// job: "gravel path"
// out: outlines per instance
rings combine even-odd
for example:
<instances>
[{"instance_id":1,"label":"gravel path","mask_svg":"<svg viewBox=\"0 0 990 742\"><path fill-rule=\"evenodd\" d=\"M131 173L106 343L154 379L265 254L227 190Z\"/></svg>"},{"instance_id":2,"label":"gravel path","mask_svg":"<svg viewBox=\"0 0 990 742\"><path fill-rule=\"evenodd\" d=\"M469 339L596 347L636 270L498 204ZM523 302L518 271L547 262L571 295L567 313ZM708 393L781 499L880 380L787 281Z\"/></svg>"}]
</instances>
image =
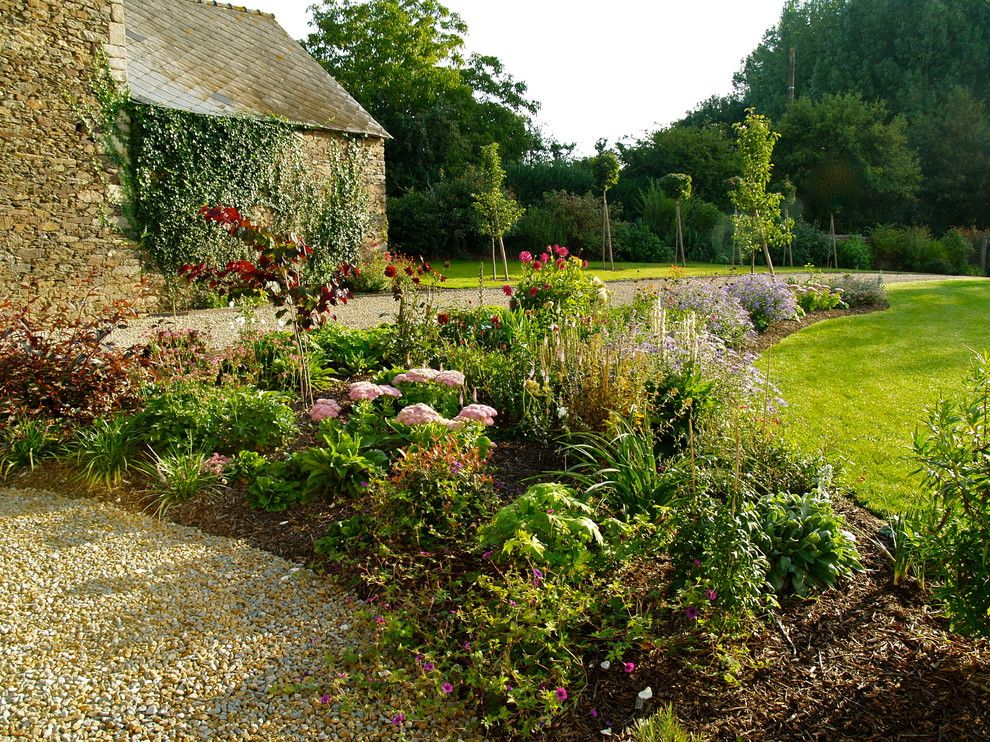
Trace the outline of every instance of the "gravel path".
<instances>
[{"instance_id":1,"label":"gravel path","mask_svg":"<svg viewBox=\"0 0 990 742\"><path fill-rule=\"evenodd\" d=\"M300 693L277 691L280 684L324 677L330 672L327 661L357 642L348 624L355 600L326 580L294 564L231 539L219 538L86 499L67 499L39 490L1 489L0 494L0 738L87 740L204 739L392 739L400 735L390 718L410 699L373 697L353 690L321 704L319 689ZM406 722L406 738L419 734L412 722Z\"/></svg>"},{"instance_id":2,"label":"gravel path","mask_svg":"<svg viewBox=\"0 0 990 742\"><path fill-rule=\"evenodd\" d=\"M125 347L135 344L159 329L181 330L192 329L200 330L214 347L225 347L236 342L242 327L240 309L217 309L190 312L174 316L153 316L139 319L111 335L111 341ZM352 327L367 328L395 318L396 304L392 295L362 295L345 306L337 307L335 311L339 322ZM437 302L438 307L470 307L479 305L479 289L448 289L442 291ZM629 303L638 289L660 282L664 279L643 279L632 281L616 281L607 283L615 304ZM885 283L892 283L958 279L963 277L900 273L881 274ZM508 306L508 299L500 289L485 289L481 297L483 305ZM277 328L273 311L263 308L253 311L260 330ZM692 277L690 280L727 281L733 276ZM805 274L786 274L786 277L804 277Z\"/></svg>"}]
</instances>

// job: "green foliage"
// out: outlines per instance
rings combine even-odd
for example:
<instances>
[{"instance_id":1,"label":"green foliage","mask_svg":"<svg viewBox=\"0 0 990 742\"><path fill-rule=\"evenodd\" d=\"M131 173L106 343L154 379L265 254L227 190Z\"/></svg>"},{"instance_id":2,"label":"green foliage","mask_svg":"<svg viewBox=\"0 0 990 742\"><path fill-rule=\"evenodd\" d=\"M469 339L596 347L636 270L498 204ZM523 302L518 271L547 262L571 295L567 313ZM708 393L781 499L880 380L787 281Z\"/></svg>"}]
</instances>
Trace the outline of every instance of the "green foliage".
<instances>
[{"instance_id":1,"label":"green foliage","mask_svg":"<svg viewBox=\"0 0 990 742\"><path fill-rule=\"evenodd\" d=\"M679 723L672 705L668 704L649 717L637 720L633 727L633 735L632 739L636 742L701 742L702 738L696 735L687 733Z\"/></svg>"},{"instance_id":2,"label":"green foliage","mask_svg":"<svg viewBox=\"0 0 990 742\"><path fill-rule=\"evenodd\" d=\"M758 503L761 521L761 528L757 541L769 563L768 581L777 593L793 592L803 597L812 591L835 587L837 579L851 576L862 569L853 535L844 529L844 519L834 513L831 503L820 491L816 493L795 494L785 493L765 498Z\"/></svg>"},{"instance_id":3,"label":"green foliage","mask_svg":"<svg viewBox=\"0 0 990 742\"><path fill-rule=\"evenodd\" d=\"M242 450L233 457L226 470L229 480L246 485L246 499L251 507L270 512L281 512L303 499L302 490L296 473L293 469L291 460L271 460L259 453L248 450Z\"/></svg>"},{"instance_id":4,"label":"green foliage","mask_svg":"<svg viewBox=\"0 0 990 742\"><path fill-rule=\"evenodd\" d=\"M616 255L618 259L632 262L665 263L673 260L673 248L667 244L646 224L640 220L634 223L619 222L616 226Z\"/></svg>"},{"instance_id":5,"label":"green foliage","mask_svg":"<svg viewBox=\"0 0 990 742\"><path fill-rule=\"evenodd\" d=\"M594 315L607 297L607 291L602 280L591 276L584 268L580 259L572 256L567 257L567 248L555 246L531 260L525 262L523 275L514 288L512 307L531 313L543 325L562 322L573 317L584 317Z\"/></svg>"},{"instance_id":6,"label":"green foliage","mask_svg":"<svg viewBox=\"0 0 990 742\"><path fill-rule=\"evenodd\" d=\"M749 109L745 122L733 126L738 136L739 155L742 165L742 175L737 180L731 195L732 204L738 211L733 218L734 228L734 239L739 248L741 254L750 255L762 247L765 257L769 258L769 247L785 245L790 238L793 220L781 218L782 194L767 191L770 182L772 170L771 156L779 135L771 130L769 119Z\"/></svg>"},{"instance_id":7,"label":"green foliage","mask_svg":"<svg viewBox=\"0 0 990 742\"><path fill-rule=\"evenodd\" d=\"M512 243L527 251L541 246L558 244L569 246L576 255L593 255L600 248L602 229L602 206L601 199L591 194L577 195L563 191L553 191L545 194L541 202L529 207L519 222L513 236ZM616 223L620 214L620 207L615 204L609 204L610 220Z\"/></svg>"},{"instance_id":8,"label":"green foliage","mask_svg":"<svg viewBox=\"0 0 990 742\"><path fill-rule=\"evenodd\" d=\"M611 151L602 151L589 160L590 169L598 192L606 192L618 184L621 167L620 162L616 154Z\"/></svg>"},{"instance_id":9,"label":"green foliage","mask_svg":"<svg viewBox=\"0 0 990 742\"><path fill-rule=\"evenodd\" d=\"M876 276L864 276L853 274L823 274L818 280L822 283L841 293L843 302L850 308L870 306L881 307L887 304L886 291L882 277Z\"/></svg>"},{"instance_id":10,"label":"green foliage","mask_svg":"<svg viewBox=\"0 0 990 742\"><path fill-rule=\"evenodd\" d=\"M856 270L866 270L872 267L873 263L872 252L868 242L857 236L853 236L838 243L837 248L839 265L844 268Z\"/></svg>"},{"instance_id":11,"label":"green foliage","mask_svg":"<svg viewBox=\"0 0 990 742\"><path fill-rule=\"evenodd\" d=\"M969 261L974 249L968 240L957 230L952 230L939 240L932 239L926 227L902 227L883 225L874 228L870 234L870 240L877 267L890 270L903 270L947 274L964 274L970 272Z\"/></svg>"},{"instance_id":12,"label":"green foliage","mask_svg":"<svg viewBox=\"0 0 990 742\"><path fill-rule=\"evenodd\" d=\"M842 291L833 289L829 284L819 283L813 280L808 280L794 285L795 296L799 307L806 313L825 311L847 306L843 301Z\"/></svg>"},{"instance_id":13,"label":"green foliage","mask_svg":"<svg viewBox=\"0 0 990 742\"><path fill-rule=\"evenodd\" d=\"M506 163L506 185L525 207L529 207L541 202L547 193L563 191L575 195L585 195L596 191L596 182L586 161L556 159L551 161L515 162Z\"/></svg>"},{"instance_id":14,"label":"green foliage","mask_svg":"<svg viewBox=\"0 0 990 742\"><path fill-rule=\"evenodd\" d=\"M678 200L685 201L691 198L692 190L692 181L691 176L684 173L669 173L661 178L657 183L667 197L676 201Z\"/></svg>"},{"instance_id":15,"label":"green foliage","mask_svg":"<svg viewBox=\"0 0 990 742\"><path fill-rule=\"evenodd\" d=\"M27 468L34 469L35 465L50 455L57 440L51 424L43 419L30 417L16 418L5 426L0 426L0 479L19 469Z\"/></svg>"},{"instance_id":16,"label":"green foliage","mask_svg":"<svg viewBox=\"0 0 990 742\"><path fill-rule=\"evenodd\" d=\"M572 435L562 446L561 451L569 465L566 471L558 472L589 496L597 497L613 512L621 515L627 520L638 514L651 515L657 507L669 505L677 492L678 478L673 472L667 472L655 449L652 431L643 429L623 420L618 422L614 433L580 433Z\"/></svg>"},{"instance_id":17,"label":"green foliage","mask_svg":"<svg viewBox=\"0 0 990 742\"><path fill-rule=\"evenodd\" d=\"M217 387L195 384L179 384L152 394L148 400L146 410L137 417L142 439L157 450L167 450L189 445L198 450L233 454L243 450L262 451L279 448L296 432L295 418L287 396L280 393L259 391L249 387L227 386Z\"/></svg>"},{"instance_id":18,"label":"green foliage","mask_svg":"<svg viewBox=\"0 0 990 742\"><path fill-rule=\"evenodd\" d=\"M317 278L330 273L341 260L353 260L370 222L369 200L362 173L367 152L357 141L344 140L330 148L329 165L334 177L326 184L307 173L299 141L290 123L271 119L206 116L154 106L127 104L130 126L126 167L132 188L125 192L129 235L141 242L158 268L173 276L182 265L204 262L216 268L245 255L247 250L218 225L205 222L198 213L203 204L235 204L246 214L263 213L272 219L276 230L301 232L314 248L312 266Z\"/></svg>"},{"instance_id":19,"label":"green foliage","mask_svg":"<svg viewBox=\"0 0 990 742\"><path fill-rule=\"evenodd\" d=\"M990 353L979 354L968 380L966 393L954 401L941 397L927 412L927 419L914 436L914 454L919 468L925 499L922 551L934 575L942 584L938 591L954 627L960 630L990 635L990 499L987 495L990 490Z\"/></svg>"},{"instance_id":20,"label":"green foliage","mask_svg":"<svg viewBox=\"0 0 990 742\"><path fill-rule=\"evenodd\" d=\"M520 159L540 141L531 128L529 118L537 106L526 98L526 86L508 75L497 57L465 54L464 43L467 27L460 17L435 0L328 0L313 7L313 31L305 42L306 48L349 93L394 137L385 143L390 196L425 187L445 176L457 178L475 161L480 147L497 141L507 161ZM411 245L402 242L403 250L412 251Z\"/></svg>"},{"instance_id":21,"label":"green foliage","mask_svg":"<svg viewBox=\"0 0 990 742\"><path fill-rule=\"evenodd\" d=\"M921 180L921 173L916 155L907 143L907 121L902 117L890 117L883 101L866 102L856 93L827 95L816 101L803 97L791 105L780 121L780 140L777 150L778 169L787 174L794 183L811 220L827 227L830 214L837 214L837 220L847 228L860 228L884 219L894 208L901 208L916 196Z\"/></svg>"},{"instance_id":22,"label":"green foliage","mask_svg":"<svg viewBox=\"0 0 990 742\"><path fill-rule=\"evenodd\" d=\"M360 437L350 435L341 429L331 429L322 436L324 445L293 454L292 462L303 481L303 494L308 497L317 494L329 500L339 495L356 498L364 494L371 480L382 475L389 459L384 452L363 445Z\"/></svg>"},{"instance_id":23,"label":"green foliage","mask_svg":"<svg viewBox=\"0 0 990 742\"><path fill-rule=\"evenodd\" d=\"M482 545L497 550L500 560L522 558L530 562L555 568L563 568L565 575L576 575L592 556L592 549L603 545L604 541L598 525L592 518L595 510L578 498L574 490L561 484L547 483L534 485L495 515L490 524L482 529L480 535Z\"/></svg>"},{"instance_id":24,"label":"green foliage","mask_svg":"<svg viewBox=\"0 0 990 742\"><path fill-rule=\"evenodd\" d=\"M482 188L474 196L473 204L481 233L495 239L500 239L510 231L525 211L507 192L504 185L505 173L500 160L498 143L493 143L482 147L480 168Z\"/></svg>"},{"instance_id":25,"label":"green foliage","mask_svg":"<svg viewBox=\"0 0 990 742\"><path fill-rule=\"evenodd\" d=\"M81 470L83 477L92 485L99 484L110 487L119 484L132 464L135 453L135 418L117 416L95 420L90 426L78 430L70 447L70 457Z\"/></svg>"},{"instance_id":26,"label":"green foliage","mask_svg":"<svg viewBox=\"0 0 990 742\"><path fill-rule=\"evenodd\" d=\"M387 324L365 330L350 328L332 321L307 336L312 345L321 350L325 364L332 373L341 377L349 377L359 375L384 366L389 366L398 359L395 355L395 349L397 329L395 325Z\"/></svg>"},{"instance_id":27,"label":"green foliage","mask_svg":"<svg viewBox=\"0 0 990 742\"><path fill-rule=\"evenodd\" d=\"M202 453L188 448L182 451L172 449L161 455L154 450L150 451L150 461L139 466L141 473L146 477L150 491L156 499L157 515L162 518L167 511L176 505L188 501L201 494L209 491L217 485L217 475L205 468L206 456Z\"/></svg>"},{"instance_id":28,"label":"green foliage","mask_svg":"<svg viewBox=\"0 0 990 742\"><path fill-rule=\"evenodd\" d=\"M391 247L409 255L435 256L459 256L483 252L489 245L477 234L473 195L481 186L479 174L473 169L461 175L438 177L429 185L389 197L387 205Z\"/></svg>"},{"instance_id":29,"label":"green foliage","mask_svg":"<svg viewBox=\"0 0 990 742\"><path fill-rule=\"evenodd\" d=\"M722 237L718 232L720 223L726 218L714 204L697 198L693 198L681 204L684 243L687 257L692 260L722 259L721 251L716 243ZM642 214L641 219L665 244L673 245L676 238L676 201L666 193L660 181L649 179L645 187L640 191L635 210Z\"/></svg>"},{"instance_id":30,"label":"green foliage","mask_svg":"<svg viewBox=\"0 0 990 742\"><path fill-rule=\"evenodd\" d=\"M259 389L269 391L299 391L301 383L301 363L307 364L308 379L313 389L323 389L328 385L331 373L327 367L328 362L319 345L312 343L312 335L303 336L307 347L305 358L300 358L296 342L292 334L288 332L274 332L258 336L249 343L249 356L243 373L239 374L240 378L248 380Z\"/></svg>"}]
</instances>

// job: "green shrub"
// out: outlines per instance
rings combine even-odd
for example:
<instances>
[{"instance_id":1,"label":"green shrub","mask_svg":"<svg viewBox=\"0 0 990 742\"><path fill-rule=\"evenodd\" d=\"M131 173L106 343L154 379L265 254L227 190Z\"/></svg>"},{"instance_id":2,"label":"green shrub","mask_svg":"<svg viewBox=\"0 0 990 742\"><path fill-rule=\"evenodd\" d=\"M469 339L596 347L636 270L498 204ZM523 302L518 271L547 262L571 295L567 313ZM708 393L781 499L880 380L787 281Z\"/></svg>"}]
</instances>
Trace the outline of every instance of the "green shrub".
<instances>
[{"instance_id":1,"label":"green shrub","mask_svg":"<svg viewBox=\"0 0 990 742\"><path fill-rule=\"evenodd\" d=\"M569 246L574 254L590 259L601 255L602 241L602 205L600 195L577 195L563 191L556 191L545 194L541 203L530 206L516 225L511 243L521 249L538 253L542 247L556 244ZM619 223L620 209L617 204L610 204L609 215L613 224Z\"/></svg>"},{"instance_id":2,"label":"green shrub","mask_svg":"<svg viewBox=\"0 0 990 742\"><path fill-rule=\"evenodd\" d=\"M807 280L793 285L797 304L805 314L831 310L837 308L843 308L847 306L843 301L843 296L841 291L833 289L830 285L812 280Z\"/></svg>"},{"instance_id":3,"label":"green shrub","mask_svg":"<svg viewBox=\"0 0 990 742\"><path fill-rule=\"evenodd\" d=\"M759 501L761 527L757 542L770 564L766 579L777 593L794 592L802 597L813 591L834 587L838 578L847 577L862 569L852 534L844 530L844 519L834 513L831 503L820 493L797 494L782 493Z\"/></svg>"},{"instance_id":4,"label":"green shrub","mask_svg":"<svg viewBox=\"0 0 990 742\"><path fill-rule=\"evenodd\" d=\"M331 429L322 436L324 445L294 454L292 458L293 464L302 479L304 496L308 497L315 494L329 500L340 494L355 499L365 493L371 480L382 475L389 459L381 450L363 447L360 437L353 437L338 429Z\"/></svg>"},{"instance_id":5,"label":"green shrub","mask_svg":"<svg viewBox=\"0 0 990 742\"><path fill-rule=\"evenodd\" d=\"M834 290L841 291L843 302L851 308L872 306L878 307L887 305L886 290L881 276L866 276L850 274L841 275L835 274L824 274L817 278L819 282L829 286Z\"/></svg>"},{"instance_id":6,"label":"green shrub","mask_svg":"<svg viewBox=\"0 0 990 742\"><path fill-rule=\"evenodd\" d=\"M480 534L482 546L495 550L502 559L518 557L552 568L564 568L565 574L571 575L586 565L592 555L592 548L602 546L603 538L598 526L592 518L594 511L590 506L578 499L574 490L564 485L552 483L534 485L495 515L490 524L482 529Z\"/></svg>"},{"instance_id":7,"label":"green shrub","mask_svg":"<svg viewBox=\"0 0 990 742\"><path fill-rule=\"evenodd\" d=\"M838 261L840 266L847 269L863 270L871 268L873 264L872 253L869 244L860 237L854 236L837 243Z\"/></svg>"},{"instance_id":8,"label":"green shrub","mask_svg":"<svg viewBox=\"0 0 990 742\"><path fill-rule=\"evenodd\" d=\"M230 483L238 483L246 487L246 498L251 507L270 512L281 512L303 499L302 489L290 461L271 461L266 457L254 451L246 450L237 453L228 465L226 471Z\"/></svg>"},{"instance_id":9,"label":"green shrub","mask_svg":"<svg viewBox=\"0 0 990 742\"><path fill-rule=\"evenodd\" d=\"M89 426L78 430L73 441L70 445L70 457L81 468L84 478L91 484L101 484L107 486L114 486L120 483L132 462L136 449L135 433L137 418L118 416L110 418L100 418Z\"/></svg>"},{"instance_id":10,"label":"green shrub","mask_svg":"<svg viewBox=\"0 0 990 742\"><path fill-rule=\"evenodd\" d=\"M510 326L506 326L506 319L510 312L501 306L484 306L476 308L446 310L438 317L441 325L440 338L457 346L469 345L488 350L508 351L513 339L513 334ZM447 362L446 367L461 368Z\"/></svg>"},{"instance_id":11,"label":"green shrub","mask_svg":"<svg viewBox=\"0 0 990 742\"><path fill-rule=\"evenodd\" d=\"M668 263L674 259L674 252L673 247L667 244L651 230L649 226L641 221L633 223L622 222L616 225L614 236L615 244L615 257L619 260L634 262L659 263Z\"/></svg>"},{"instance_id":12,"label":"green shrub","mask_svg":"<svg viewBox=\"0 0 990 742\"><path fill-rule=\"evenodd\" d=\"M546 193L564 191L574 194L589 194L596 190L595 180L586 162L571 160L554 160L547 162L509 162L505 163L506 177L506 184L524 206L530 206L539 203Z\"/></svg>"},{"instance_id":13,"label":"green shrub","mask_svg":"<svg viewBox=\"0 0 990 742\"><path fill-rule=\"evenodd\" d=\"M56 440L51 423L39 418L24 417L16 419L5 427L0 427L0 480L13 471L24 468L34 469L35 464L52 454Z\"/></svg>"},{"instance_id":14,"label":"green shrub","mask_svg":"<svg viewBox=\"0 0 990 742\"><path fill-rule=\"evenodd\" d=\"M465 376L467 389L499 411L500 427L513 428L525 417L526 403L523 382L533 365L532 350L514 341L504 350L489 350L472 344L458 345L444 345L438 352L439 359L447 367L459 369Z\"/></svg>"},{"instance_id":15,"label":"green shrub","mask_svg":"<svg viewBox=\"0 0 990 742\"><path fill-rule=\"evenodd\" d=\"M939 240L944 252L944 257L949 268L948 273L963 275L974 272L971 263L975 252L973 244L967 238L964 233L956 228L945 233Z\"/></svg>"},{"instance_id":16,"label":"green shrub","mask_svg":"<svg viewBox=\"0 0 990 742\"><path fill-rule=\"evenodd\" d=\"M139 427L144 441L157 451L191 446L196 450L233 454L242 450L264 451L280 447L296 432L295 417L289 403L290 397L282 393L259 391L250 387L230 386L215 387L199 384L180 384L154 393L148 400L145 411L139 416Z\"/></svg>"},{"instance_id":17,"label":"green shrub","mask_svg":"<svg viewBox=\"0 0 990 742\"><path fill-rule=\"evenodd\" d=\"M275 391L298 392L301 383L300 374L299 352L291 332L276 332L262 335L250 342L246 373L240 377L262 390ZM309 382L313 389L323 389L328 386L331 375L326 368L328 364L321 347L309 341L309 336L306 336L307 352L305 356L309 372Z\"/></svg>"},{"instance_id":18,"label":"green shrub","mask_svg":"<svg viewBox=\"0 0 990 742\"><path fill-rule=\"evenodd\" d=\"M382 325L366 330L352 329L331 321L308 335L312 344L323 352L324 362L334 374L343 377L355 376L372 370L391 365L399 360L396 351L396 339L397 329L395 325Z\"/></svg>"},{"instance_id":19,"label":"green shrub","mask_svg":"<svg viewBox=\"0 0 990 742\"><path fill-rule=\"evenodd\" d=\"M968 381L968 391L957 400L942 398L928 410L927 420L914 437L914 454L919 466L924 494L921 551L928 565L927 569L941 584L938 590L953 626L959 630L990 635L990 477L990 354L980 354Z\"/></svg>"},{"instance_id":20,"label":"green shrub","mask_svg":"<svg viewBox=\"0 0 990 742\"><path fill-rule=\"evenodd\" d=\"M184 451L169 451L160 455L152 449L149 461L139 466L141 473L147 478L150 492L154 495L157 505L157 515L162 518L167 511L177 504L188 501L201 494L214 488L218 482L217 475L205 467L206 457L203 453L188 449Z\"/></svg>"}]
</instances>

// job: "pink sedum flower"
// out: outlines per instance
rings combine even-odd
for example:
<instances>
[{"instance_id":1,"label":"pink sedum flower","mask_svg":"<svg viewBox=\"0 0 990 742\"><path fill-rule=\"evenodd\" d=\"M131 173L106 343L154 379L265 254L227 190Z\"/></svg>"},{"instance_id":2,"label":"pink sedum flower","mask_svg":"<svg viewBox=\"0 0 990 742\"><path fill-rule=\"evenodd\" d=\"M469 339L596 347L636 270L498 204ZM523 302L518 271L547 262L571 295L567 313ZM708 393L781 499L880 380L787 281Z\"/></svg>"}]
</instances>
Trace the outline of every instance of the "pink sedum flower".
<instances>
[{"instance_id":1,"label":"pink sedum flower","mask_svg":"<svg viewBox=\"0 0 990 742\"><path fill-rule=\"evenodd\" d=\"M406 372L404 381L411 382L424 383L434 381L440 372L434 369L428 368L414 368ZM395 378L392 383L396 383Z\"/></svg>"},{"instance_id":2,"label":"pink sedum flower","mask_svg":"<svg viewBox=\"0 0 990 742\"><path fill-rule=\"evenodd\" d=\"M459 387L464 385L465 381L464 374L458 371L449 370L440 372L434 379L434 382L451 387Z\"/></svg>"},{"instance_id":3,"label":"pink sedum flower","mask_svg":"<svg viewBox=\"0 0 990 742\"><path fill-rule=\"evenodd\" d=\"M498 414L496 410L489 406L481 404L471 404L464 407L455 418L455 420L469 420L481 423L487 426L494 425L494 417Z\"/></svg>"},{"instance_id":4,"label":"pink sedum flower","mask_svg":"<svg viewBox=\"0 0 990 742\"><path fill-rule=\"evenodd\" d=\"M405 372L396 376L392 380L392 384L397 384L410 381L409 380L408 376Z\"/></svg>"},{"instance_id":5,"label":"pink sedum flower","mask_svg":"<svg viewBox=\"0 0 990 742\"><path fill-rule=\"evenodd\" d=\"M397 398L403 397L403 393L400 390L393 386L387 385L379 385L379 390L381 391L382 395Z\"/></svg>"},{"instance_id":6,"label":"pink sedum flower","mask_svg":"<svg viewBox=\"0 0 990 742\"><path fill-rule=\"evenodd\" d=\"M401 424L412 426L446 421L441 415L428 405L423 403L418 403L404 408L399 413L395 420Z\"/></svg>"},{"instance_id":7,"label":"pink sedum flower","mask_svg":"<svg viewBox=\"0 0 990 742\"><path fill-rule=\"evenodd\" d=\"M366 400L370 401L382 396L383 392L378 385L365 381L352 383L349 388L349 398L353 401Z\"/></svg>"},{"instance_id":8,"label":"pink sedum flower","mask_svg":"<svg viewBox=\"0 0 990 742\"><path fill-rule=\"evenodd\" d=\"M336 400L332 399L318 399L310 410L309 415L314 422L319 422L328 418L335 418L339 417L342 408Z\"/></svg>"},{"instance_id":9,"label":"pink sedum flower","mask_svg":"<svg viewBox=\"0 0 990 742\"><path fill-rule=\"evenodd\" d=\"M222 475L226 466L232 459L219 453L213 453L202 465L203 470L218 476Z\"/></svg>"}]
</instances>

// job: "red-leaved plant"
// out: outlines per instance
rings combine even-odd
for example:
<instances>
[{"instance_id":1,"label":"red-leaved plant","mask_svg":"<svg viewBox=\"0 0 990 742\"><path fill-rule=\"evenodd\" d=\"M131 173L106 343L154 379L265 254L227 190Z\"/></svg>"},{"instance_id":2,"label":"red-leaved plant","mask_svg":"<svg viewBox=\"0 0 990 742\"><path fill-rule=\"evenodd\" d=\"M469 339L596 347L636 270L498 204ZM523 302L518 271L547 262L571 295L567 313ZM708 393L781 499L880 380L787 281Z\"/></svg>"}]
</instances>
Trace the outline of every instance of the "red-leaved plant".
<instances>
[{"instance_id":1,"label":"red-leaved plant","mask_svg":"<svg viewBox=\"0 0 990 742\"><path fill-rule=\"evenodd\" d=\"M343 262L329 280L321 285L306 284L301 273L314 251L295 233L278 233L266 226L257 224L244 217L234 207L219 205L214 207L205 206L199 211L206 221L218 224L228 231L231 235L256 251L255 262L244 259L229 262L223 269L213 269L203 263L183 266L179 273L191 282L203 283L233 299L249 296L264 296L276 310L276 316L291 323L300 355L300 390L304 401L311 406L313 402L303 333L335 317L330 314L330 307L347 303L354 295L343 283L359 269Z\"/></svg>"},{"instance_id":2,"label":"red-leaved plant","mask_svg":"<svg viewBox=\"0 0 990 742\"><path fill-rule=\"evenodd\" d=\"M36 297L20 306L8 300L0 303L0 429L26 415L53 421L70 427L88 423L99 417L128 407L137 401L143 376L142 359L137 349L122 349L111 346L106 341L111 332L137 315L130 303L124 300L100 304L98 289L88 279L76 296L60 297L58 301Z\"/></svg>"}]
</instances>

